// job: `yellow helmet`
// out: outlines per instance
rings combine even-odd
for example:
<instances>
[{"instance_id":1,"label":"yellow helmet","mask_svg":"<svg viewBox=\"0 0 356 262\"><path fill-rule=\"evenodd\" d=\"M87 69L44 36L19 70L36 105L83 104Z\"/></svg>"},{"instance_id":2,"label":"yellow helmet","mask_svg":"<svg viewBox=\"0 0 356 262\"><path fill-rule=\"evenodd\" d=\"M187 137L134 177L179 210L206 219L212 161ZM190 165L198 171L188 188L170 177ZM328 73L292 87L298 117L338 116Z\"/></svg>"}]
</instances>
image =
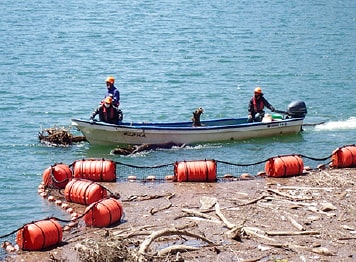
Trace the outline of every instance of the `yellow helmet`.
<instances>
[{"instance_id":1,"label":"yellow helmet","mask_svg":"<svg viewBox=\"0 0 356 262\"><path fill-rule=\"evenodd\" d=\"M114 77L110 76L108 78L107 76L106 82L108 82L112 84L114 84L115 80Z\"/></svg>"},{"instance_id":2,"label":"yellow helmet","mask_svg":"<svg viewBox=\"0 0 356 262\"><path fill-rule=\"evenodd\" d=\"M260 87L256 87L254 91L255 93L262 94L262 89Z\"/></svg>"}]
</instances>

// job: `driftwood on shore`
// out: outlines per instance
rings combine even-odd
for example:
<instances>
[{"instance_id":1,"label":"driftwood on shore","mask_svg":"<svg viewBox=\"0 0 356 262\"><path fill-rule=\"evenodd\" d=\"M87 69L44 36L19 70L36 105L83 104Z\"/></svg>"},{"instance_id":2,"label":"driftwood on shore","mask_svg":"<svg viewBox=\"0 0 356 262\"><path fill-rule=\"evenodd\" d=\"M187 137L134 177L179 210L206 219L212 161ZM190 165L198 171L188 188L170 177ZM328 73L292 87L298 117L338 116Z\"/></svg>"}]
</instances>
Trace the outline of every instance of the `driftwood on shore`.
<instances>
[{"instance_id":1,"label":"driftwood on shore","mask_svg":"<svg viewBox=\"0 0 356 262\"><path fill-rule=\"evenodd\" d=\"M151 144L131 145L129 145L125 147L118 147L110 151L111 154L125 155L129 155L141 152L146 151L161 149L170 149L174 147L181 148L182 148L186 145L182 144L178 144L170 142L169 143Z\"/></svg>"},{"instance_id":2,"label":"driftwood on shore","mask_svg":"<svg viewBox=\"0 0 356 262\"><path fill-rule=\"evenodd\" d=\"M275 179L219 183L152 183L148 184L128 183L111 183L106 186L113 191L120 191L125 212L125 216L121 224L105 228L83 228L81 222L64 231L64 244L47 252L28 252L15 254L26 258L22 261L28 261L38 255L42 258L32 261L44 261L50 254L50 261L66 261L72 259L75 253L79 261L168 261L242 261L246 262L259 261L295 261L308 259L324 261L354 261L355 227L354 223L355 183L355 169L331 169L314 171L303 177L294 177L283 179ZM6 242L1 246L11 255L12 245ZM84 211L84 207L80 207L79 214Z\"/></svg>"}]
</instances>

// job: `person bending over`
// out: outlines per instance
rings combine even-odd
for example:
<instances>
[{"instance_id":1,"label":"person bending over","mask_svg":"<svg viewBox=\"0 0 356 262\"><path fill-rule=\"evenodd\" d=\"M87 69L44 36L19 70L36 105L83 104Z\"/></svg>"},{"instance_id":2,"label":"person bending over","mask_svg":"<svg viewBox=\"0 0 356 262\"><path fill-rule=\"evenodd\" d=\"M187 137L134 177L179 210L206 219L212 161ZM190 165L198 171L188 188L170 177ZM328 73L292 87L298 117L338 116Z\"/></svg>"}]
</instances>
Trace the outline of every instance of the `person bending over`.
<instances>
[{"instance_id":1,"label":"person bending over","mask_svg":"<svg viewBox=\"0 0 356 262\"><path fill-rule=\"evenodd\" d=\"M95 116L99 114L99 121L100 121L112 124L117 124L121 122L123 118L123 114L121 110L113 105L113 100L111 96L109 96L105 98L104 103L103 103L97 107L90 117L90 120L94 120Z\"/></svg>"}]
</instances>

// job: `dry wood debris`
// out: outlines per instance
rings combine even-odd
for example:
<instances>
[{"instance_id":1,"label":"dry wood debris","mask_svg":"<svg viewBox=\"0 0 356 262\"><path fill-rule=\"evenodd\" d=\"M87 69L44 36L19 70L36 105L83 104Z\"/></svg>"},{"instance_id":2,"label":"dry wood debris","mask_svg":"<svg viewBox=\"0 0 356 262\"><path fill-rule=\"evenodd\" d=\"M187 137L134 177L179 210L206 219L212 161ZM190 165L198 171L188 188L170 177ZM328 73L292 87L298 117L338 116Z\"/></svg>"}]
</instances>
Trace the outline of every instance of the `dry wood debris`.
<instances>
[{"instance_id":1,"label":"dry wood debris","mask_svg":"<svg viewBox=\"0 0 356 262\"><path fill-rule=\"evenodd\" d=\"M299 177L284 179L267 178L253 181L243 181L211 184L201 183L174 184L126 185L117 184L107 186L122 196L125 215L125 221L120 225L110 228L88 230L80 227L65 237L66 245L49 252L53 259L62 259L68 252L69 247L83 261L91 261L95 258L104 261L206 261L354 261L356 257L356 233L355 178L356 170L350 168L344 170L324 170Z\"/></svg>"},{"instance_id":2,"label":"dry wood debris","mask_svg":"<svg viewBox=\"0 0 356 262\"><path fill-rule=\"evenodd\" d=\"M57 146L61 146L59 145L66 146L71 145L74 143L82 142L87 140L84 136L74 136L74 135L70 133L70 130L63 127L50 127L52 128L47 128L40 131L38 135L39 140L43 143L50 145Z\"/></svg>"}]
</instances>

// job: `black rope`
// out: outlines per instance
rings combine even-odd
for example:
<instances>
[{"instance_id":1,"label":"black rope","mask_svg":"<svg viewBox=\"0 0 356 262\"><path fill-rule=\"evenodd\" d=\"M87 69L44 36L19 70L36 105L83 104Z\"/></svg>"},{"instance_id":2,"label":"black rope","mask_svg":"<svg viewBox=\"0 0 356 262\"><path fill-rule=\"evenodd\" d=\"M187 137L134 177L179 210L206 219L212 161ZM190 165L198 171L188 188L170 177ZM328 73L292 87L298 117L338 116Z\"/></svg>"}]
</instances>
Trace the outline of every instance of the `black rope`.
<instances>
[{"instance_id":1,"label":"black rope","mask_svg":"<svg viewBox=\"0 0 356 262\"><path fill-rule=\"evenodd\" d=\"M216 160L217 163L227 164L237 166L248 166L257 165L263 163L264 163L268 160L270 159L266 159L266 160L261 161L249 164L241 164L228 162L219 160Z\"/></svg>"},{"instance_id":2,"label":"black rope","mask_svg":"<svg viewBox=\"0 0 356 262\"><path fill-rule=\"evenodd\" d=\"M52 216L54 217L50 217L46 219L55 219L61 222L68 223L72 222L74 220L70 219L69 220L67 219L62 219ZM78 220L82 218L89 212L90 212L93 207L89 209L81 215L77 217L79 218L75 219Z\"/></svg>"},{"instance_id":3,"label":"black rope","mask_svg":"<svg viewBox=\"0 0 356 262\"><path fill-rule=\"evenodd\" d=\"M237 166L251 166L260 164L264 163L272 158L268 158L268 159L260 161L254 163L246 164L241 164L228 162L226 161L216 160L216 162L224 164L227 164ZM318 161L324 161L331 158L332 156L332 154L326 157L322 158L316 158L303 155L299 154L293 154L291 155L296 155L302 157L307 158L311 160ZM280 157L284 155L279 155L277 156L273 156L276 157ZM286 156L288 156L287 154Z\"/></svg>"},{"instance_id":4,"label":"black rope","mask_svg":"<svg viewBox=\"0 0 356 262\"><path fill-rule=\"evenodd\" d=\"M108 192L109 192L111 197L116 199L120 199L121 197L119 193L114 192L107 187L103 185L99 184L98 185L104 189Z\"/></svg>"},{"instance_id":5,"label":"black rope","mask_svg":"<svg viewBox=\"0 0 356 262\"><path fill-rule=\"evenodd\" d=\"M68 223L72 221L70 220L66 220L62 219L52 216L53 217L49 217L43 220L48 220L53 219L57 220L61 222L65 222ZM40 219L39 221L41 221ZM34 223L33 221L32 223Z\"/></svg>"},{"instance_id":6,"label":"black rope","mask_svg":"<svg viewBox=\"0 0 356 262\"><path fill-rule=\"evenodd\" d=\"M332 154L328 156L323 158L316 158L303 155L300 155L300 156L311 160L318 161L324 161L331 158L332 156Z\"/></svg>"},{"instance_id":7,"label":"black rope","mask_svg":"<svg viewBox=\"0 0 356 262\"><path fill-rule=\"evenodd\" d=\"M24 225L19 228L5 235L0 236L0 238L4 238L16 233L18 231L22 229L22 227L23 229L25 225Z\"/></svg>"},{"instance_id":8,"label":"black rope","mask_svg":"<svg viewBox=\"0 0 356 262\"><path fill-rule=\"evenodd\" d=\"M153 166L138 166L124 163L120 162L116 162L114 163L129 167L138 168L158 168L167 167L175 164L173 163L175 162L168 164L159 165Z\"/></svg>"}]
</instances>

